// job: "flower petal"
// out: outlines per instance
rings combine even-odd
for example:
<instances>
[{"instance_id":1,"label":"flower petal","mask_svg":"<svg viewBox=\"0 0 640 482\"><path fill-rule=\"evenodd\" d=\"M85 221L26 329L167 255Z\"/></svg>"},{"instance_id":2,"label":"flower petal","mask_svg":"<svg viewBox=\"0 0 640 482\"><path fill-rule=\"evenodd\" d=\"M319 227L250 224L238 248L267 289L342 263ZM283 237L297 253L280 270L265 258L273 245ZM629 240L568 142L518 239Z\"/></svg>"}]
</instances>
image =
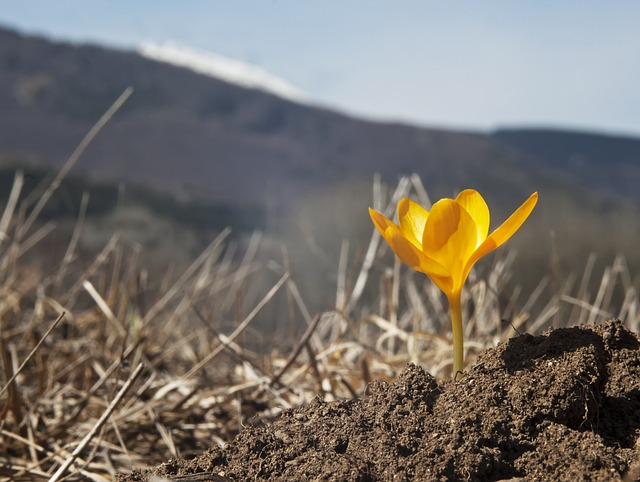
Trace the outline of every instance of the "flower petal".
<instances>
[{"instance_id":1,"label":"flower petal","mask_svg":"<svg viewBox=\"0 0 640 482\"><path fill-rule=\"evenodd\" d=\"M385 233L386 229L390 226L398 226L385 216L377 211L369 207L369 213L372 220L374 224L381 234L386 238Z\"/></svg>"},{"instance_id":2,"label":"flower petal","mask_svg":"<svg viewBox=\"0 0 640 482\"><path fill-rule=\"evenodd\" d=\"M476 224L470 214L456 200L445 198L434 204L428 218L423 237L423 250L427 256L433 259L448 270L453 280L453 289L460 289L466 279L464 275L467 262L476 250L478 231Z\"/></svg>"},{"instance_id":3,"label":"flower petal","mask_svg":"<svg viewBox=\"0 0 640 482\"><path fill-rule=\"evenodd\" d=\"M413 269L426 274L432 277L447 279L452 278L447 268L428 256L403 235L405 234L397 228L391 227L387 232L389 235L389 244L396 255L406 264Z\"/></svg>"},{"instance_id":4,"label":"flower petal","mask_svg":"<svg viewBox=\"0 0 640 482\"><path fill-rule=\"evenodd\" d=\"M406 264L410 267L425 274L447 278L450 277L449 271L434 260L428 257L421 249L419 245L414 244L414 240L408 238L402 230L397 225L380 213L370 208L369 212L374 224L396 255Z\"/></svg>"},{"instance_id":5,"label":"flower petal","mask_svg":"<svg viewBox=\"0 0 640 482\"><path fill-rule=\"evenodd\" d=\"M399 226L402 233L418 247L422 247L422 238L425 226L429 213L427 210L417 203L407 198L400 199L398 206L398 210Z\"/></svg>"},{"instance_id":6,"label":"flower petal","mask_svg":"<svg viewBox=\"0 0 640 482\"><path fill-rule=\"evenodd\" d=\"M486 239L489 230L490 222L490 214L488 206L482 196L476 191L472 189L468 189L461 192L456 198L456 199L469 214L476 224L477 228L477 235L476 248Z\"/></svg>"},{"instance_id":7,"label":"flower petal","mask_svg":"<svg viewBox=\"0 0 640 482\"><path fill-rule=\"evenodd\" d=\"M498 247L505 243L508 239L514 235L531 213L536 205L538 200L538 193L534 192L503 224L493 231L479 247L473 255L468 261L465 270L467 276L474 263L485 255L494 250Z\"/></svg>"}]
</instances>

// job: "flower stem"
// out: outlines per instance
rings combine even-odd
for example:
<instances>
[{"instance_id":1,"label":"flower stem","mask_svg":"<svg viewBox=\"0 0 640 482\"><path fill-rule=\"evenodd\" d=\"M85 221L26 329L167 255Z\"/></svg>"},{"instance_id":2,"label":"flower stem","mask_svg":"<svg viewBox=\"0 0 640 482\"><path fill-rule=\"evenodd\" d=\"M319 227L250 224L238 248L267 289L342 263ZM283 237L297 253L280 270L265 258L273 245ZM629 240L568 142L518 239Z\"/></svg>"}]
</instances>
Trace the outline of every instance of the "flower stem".
<instances>
[{"instance_id":1,"label":"flower stem","mask_svg":"<svg viewBox=\"0 0 640 482\"><path fill-rule=\"evenodd\" d=\"M464 368L464 345L462 324L461 301L460 291L457 293L453 293L448 298L449 302L452 326L454 363L453 364L453 375L456 380L461 379Z\"/></svg>"}]
</instances>

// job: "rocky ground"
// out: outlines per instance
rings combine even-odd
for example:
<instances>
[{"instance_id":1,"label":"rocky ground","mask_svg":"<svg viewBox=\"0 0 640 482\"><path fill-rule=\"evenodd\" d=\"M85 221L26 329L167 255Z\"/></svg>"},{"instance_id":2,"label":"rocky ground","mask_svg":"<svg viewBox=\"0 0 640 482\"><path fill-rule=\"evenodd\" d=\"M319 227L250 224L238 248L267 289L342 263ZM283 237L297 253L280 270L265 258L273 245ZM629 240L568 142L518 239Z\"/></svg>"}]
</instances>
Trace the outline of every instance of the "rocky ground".
<instances>
[{"instance_id":1,"label":"rocky ground","mask_svg":"<svg viewBox=\"0 0 640 482\"><path fill-rule=\"evenodd\" d=\"M309 406L289 412L268 426L249 426L223 450L215 446L192 460L171 460L152 469L119 476L119 482L149 480L159 477L171 480L214 481L296 481L515 480L637 480L640 473L640 336L628 331L618 320L611 320L601 324L551 330L541 336L522 335L481 354L476 364L468 369L461 380L438 382L419 366L408 365L393 383L373 382L369 387L367 397L333 402L313 401Z\"/></svg>"}]
</instances>

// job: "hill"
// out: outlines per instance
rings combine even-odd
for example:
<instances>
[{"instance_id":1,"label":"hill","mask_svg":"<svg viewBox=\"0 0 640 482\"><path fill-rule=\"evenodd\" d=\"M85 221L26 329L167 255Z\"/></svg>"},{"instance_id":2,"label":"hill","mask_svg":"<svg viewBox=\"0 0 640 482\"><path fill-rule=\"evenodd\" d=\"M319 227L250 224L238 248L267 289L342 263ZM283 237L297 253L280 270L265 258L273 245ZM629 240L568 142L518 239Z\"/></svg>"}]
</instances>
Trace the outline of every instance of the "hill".
<instances>
[{"instance_id":1,"label":"hill","mask_svg":"<svg viewBox=\"0 0 640 482\"><path fill-rule=\"evenodd\" d=\"M0 152L7 158L52 167L59 166L91 124L128 85L136 89L130 101L89 149L80 166L83 172L92 179L137 183L180 198L246 204L282 203L312 187L325 187L343 179L370 179L375 172L392 181L402 174L418 173L437 196L450 194L453 189L473 184L486 191L499 184L518 199L549 177L562 181L567 189L594 188L612 199L637 195L633 186L640 177L640 140L584 133L531 130L500 130L495 133L459 132L390 123L368 122L322 108L292 102L260 90L251 89L149 59L134 52L56 42L0 29Z\"/></svg>"}]
</instances>

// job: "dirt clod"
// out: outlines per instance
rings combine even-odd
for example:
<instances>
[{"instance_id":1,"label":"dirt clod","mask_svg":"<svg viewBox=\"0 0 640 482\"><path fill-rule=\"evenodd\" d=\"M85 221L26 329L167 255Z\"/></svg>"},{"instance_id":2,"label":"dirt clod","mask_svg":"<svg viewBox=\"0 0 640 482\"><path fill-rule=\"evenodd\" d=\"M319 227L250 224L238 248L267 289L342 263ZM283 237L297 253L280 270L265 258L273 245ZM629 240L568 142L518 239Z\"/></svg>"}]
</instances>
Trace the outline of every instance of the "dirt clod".
<instances>
[{"instance_id":1,"label":"dirt clod","mask_svg":"<svg viewBox=\"0 0 640 482\"><path fill-rule=\"evenodd\" d=\"M365 399L326 402L316 399L306 407L288 412L267 427L248 427L224 449L214 447L190 461L173 460L147 471L138 471L119 478L121 482L147 480L150 475L172 478L200 473L197 480L332 481L487 480L637 480L640 448L640 337L626 330L618 320L611 320L603 324L551 330L540 336L523 335L482 353L475 365L466 371L462 380L438 382L420 367L409 364L393 383L373 382Z\"/></svg>"}]
</instances>

